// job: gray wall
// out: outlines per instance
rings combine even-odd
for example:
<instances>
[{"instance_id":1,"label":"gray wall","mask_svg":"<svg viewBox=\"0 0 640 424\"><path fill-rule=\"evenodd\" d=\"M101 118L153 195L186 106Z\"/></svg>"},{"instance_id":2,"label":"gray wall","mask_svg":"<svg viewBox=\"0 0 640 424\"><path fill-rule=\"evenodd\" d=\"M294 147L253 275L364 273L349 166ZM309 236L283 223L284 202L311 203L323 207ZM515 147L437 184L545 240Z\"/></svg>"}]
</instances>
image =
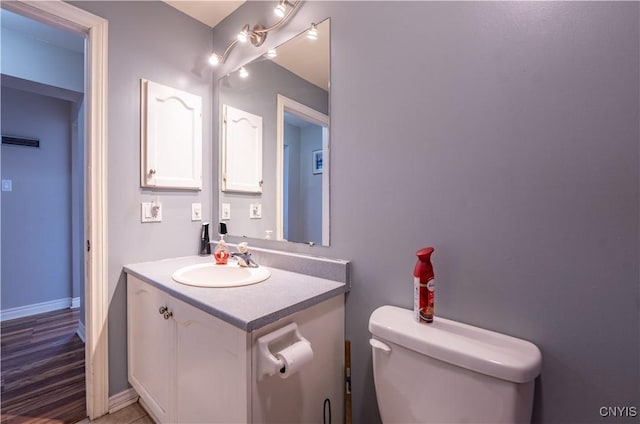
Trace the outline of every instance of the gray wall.
<instances>
[{"instance_id":1,"label":"gray wall","mask_svg":"<svg viewBox=\"0 0 640 424\"><path fill-rule=\"evenodd\" d=\"M276 110L277 94L281 94L325 114L328 114L328 93L269 60L261 59L245 67L251 76L242 80L235 73L215 84L220 98L219 102L263 117L263 190L262 195L234 193L221 193L220 203L231 203L231 219L227 223L230 234L263 238L266 230L272 230L275 238L276 224ZM262 204L262 219L249 219L249 204L258 202Z\"/></svg>"},{"instance_id":2,"label":"gray wall","mask_svg":"<svg viewBox=\"0 0 640 424\"><path fill-rule=\"evenodd\" d=\"M108 267L110 304L109 311L109 353L110 395L116 394L127 388L126 347L126 286L122 268L123 264L194 254L198 253L200 222L191 222L191 202L202 202L203 216L210 216L212 186L211 143L211 72L206 62L212 48L211 29L162 2L72 2L77 6L109 20L108 139L108 249L109 263ZM202 96L203 103L203 191L140 189L140 78L144 78ZM160 223L140 223L140 202L157 199L162 203L164 220Z\"/></svg>"},{"instance_id":3,"label":"gray wall","mask_svg":"<svg viewBox=\"0 0 640 424\"><path fill-rule=\"evenodd\" d=\"M71 248L71 108L70 102L2 86L1 109L2 134L40 139L40 148L33 148L9 145L2 145L2 179L12 179L13 192L2 192L2 263L1 310L72 297Z\"/></svg>"},{"instance_id":4,"label":"gray wall","mask_svg":"<svg viewBox=\"0 0 640 424\"><path fill-rule=\"evenodd\" d=\"M253 242L257 244L353 260L352 288L346 302L346 333L352 341L354 422L371 423L378 421L368 338L368 317L375 308L384 304L412 307L412 272L417 248L433 244L437 283L435 314L530 340L539 346L543 355L543 372L537 383L533 422L558 423L602 422L600 406L640 406L639 341L639 75L639 3L509 2L447 3L436 2L309 2L302 5L292 22L270 37L259 50L246 45L233 51L219 76L293 35L312 22L331 17L332 43L331 94L331 248ZM244 6L214 30L214 47L223 49L245 23L270 23L273 4L256 2Z\"/></svg>"},{"instance_id":5,"label":"gray wall","mask_svg":"<svg viewBox=\"0 0 640 424\"><path fill-rule=\"evenodd\" d=\"M57 87L77 92L84 92L83 76L84 66L84 55L80 52L70 50L38 38L29 36L24 33L2 26L0 39L2 55L2 60L0 64L0 69L3 74ZM13 13L2 11L3 17ZM68 38L74 35L67 35Z\"/></svg>"}]
</instances>

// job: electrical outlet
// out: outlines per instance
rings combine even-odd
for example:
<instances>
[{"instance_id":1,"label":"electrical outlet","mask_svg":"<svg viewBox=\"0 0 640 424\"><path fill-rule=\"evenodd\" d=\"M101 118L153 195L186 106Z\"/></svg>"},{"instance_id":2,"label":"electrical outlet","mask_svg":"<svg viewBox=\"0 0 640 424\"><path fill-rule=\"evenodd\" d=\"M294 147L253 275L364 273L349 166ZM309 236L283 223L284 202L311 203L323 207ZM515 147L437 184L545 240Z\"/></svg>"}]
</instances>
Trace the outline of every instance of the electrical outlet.
<instances>
[{"instance_id":1,"label":"electrical outlet","mask_svg":"<svg viewBox=\"0 0 640 424\"><path fill-rule=\"evenodd\" d=\"M191 216L191 220L194 221L198 221L202 220L202 207L201 203L192 203L191 208L192 215Z\"/></svg>"},{"instance_id":2,"label":"electrical outlet","mask_svg":"<svg viewBox=\"0 0 640 424\"><path fill-rule=\"evenodd\" d=\"M157 202L141 202L141 222L145 223L148 222L162 222L162 210L161 203Z\"/></svg>"},{"instance_id":3,"label":"electrical outlet","mask_svg":"<svg viewBox=\"0 0 640 424\"><path fill-rule=\"evenodd\" d=\"M220 219L223 220L230 220L231 218L231 207L230 203L222 203L221 206L221 215Z\"/></svg>"},{"instance_id":4,"label":"electrical outlet","mask_svg":"<svg viewBox=\"0 0 640 424\"><path fill-rule=\"evenodd\" d=\"M12 180L8 179L3 179L2 182L2 191L11 192L12 190Z\"/></svg>"},{"instance_id":5,"label":"electrical outlet","mask_svg":"<svg viewBox=\"0 0 640 424\"><path fill-rule=\"evenodd\" d=\"M257 219L262 218L262 205L260 204L250 204L250 208L249 217L251 219Z\"/></svg>"}]
</instances>

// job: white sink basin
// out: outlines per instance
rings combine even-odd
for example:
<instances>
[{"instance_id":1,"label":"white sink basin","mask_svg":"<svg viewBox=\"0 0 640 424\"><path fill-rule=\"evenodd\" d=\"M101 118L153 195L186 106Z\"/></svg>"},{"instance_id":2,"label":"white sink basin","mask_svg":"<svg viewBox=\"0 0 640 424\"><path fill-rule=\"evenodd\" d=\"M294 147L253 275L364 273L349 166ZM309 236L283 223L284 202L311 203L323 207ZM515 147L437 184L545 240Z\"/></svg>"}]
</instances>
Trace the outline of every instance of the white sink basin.
<instances>
[{"instance_id":1,"label":"white sink basin","mask_svg":"<svg viewBox=\"0 0 640 424\"><path fill-rule=\"evenodd\" d=\"M184 267L179 269L173 273L172 277L176 282L188 285L202 287L232 287L248 285L258 283L264 281L270 277L270 272L264 267L253 268L245 267L240 267L235 263L230 263L226 265L218 265L214 263L203 263Z\"/></svg>"}]
</instances>

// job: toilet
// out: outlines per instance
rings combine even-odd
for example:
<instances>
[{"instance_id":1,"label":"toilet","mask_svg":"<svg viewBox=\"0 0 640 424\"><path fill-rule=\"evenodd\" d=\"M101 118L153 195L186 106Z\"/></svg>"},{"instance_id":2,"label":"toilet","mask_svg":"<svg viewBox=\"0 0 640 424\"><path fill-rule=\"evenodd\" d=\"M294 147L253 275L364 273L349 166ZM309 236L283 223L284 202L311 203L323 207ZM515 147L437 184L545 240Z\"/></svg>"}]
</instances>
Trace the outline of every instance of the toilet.
<instances>
[{"instance_id":1,"label":"toilet","mask_svg":"<svg viewBox=\"0 0 640 424\"><path fill-rule=\"evenodd\" d=\"M413 311L393 306L382 306L374 311L369 319L370 343L372 347L375 388L381 418L384 424L432 423L528 423L531 419L535 379L541 372L541 353L535 345L527 341L465 324L438 317L430 324L415 322Z\"/></svg>"}]
</instances>

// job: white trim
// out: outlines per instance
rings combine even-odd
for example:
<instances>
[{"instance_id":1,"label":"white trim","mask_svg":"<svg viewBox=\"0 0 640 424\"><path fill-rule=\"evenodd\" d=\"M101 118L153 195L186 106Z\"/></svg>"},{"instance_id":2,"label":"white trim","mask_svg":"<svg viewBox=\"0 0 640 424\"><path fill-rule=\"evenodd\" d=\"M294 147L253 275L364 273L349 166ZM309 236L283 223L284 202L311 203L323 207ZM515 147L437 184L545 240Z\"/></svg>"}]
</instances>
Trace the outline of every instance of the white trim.
<instances>
[{"instance_id":1,"label":"white trim","mask_svg":"<svg viewBox=\"0 0 640 424\"><path fill-rule=\"evenodd\" d=\"M70 308L72 305L72 298L64 298L60 299L44 302L7 309L0 311L0 322L29 316L53 311Z\"/></svg>"},{"instance_id":2,"label":"white trim","mask_svg":"<svg viewBox=\"0 0 640 424\"><path fill-rule=\"evenodd\" d=\"M109 379L108 338L108 270L107 181L107 90L108 23L103 19L101 23L97 22L90 28L86 69L88 70L85 90L87 113L86 129L88 137L87 161L88 171L86 202L86 233L91 243L91 250L87 255L85 291L87 336L87 373L87 413L92 420L108 413Z\"/></svg>"},{"instance_id":3,"label":"white trim","mask_svg":"<svg viewBox=\"0 0 640 424\"><path fill-rule=\"evenodd\" d=\"M139 403L140 405L151 418L154 423L161 423L162 421L157 415L154 411L154 409L149 407L145 401L144 397L139 397Z\"/></svg>"},{"instance_id":4,"label":"white trim","mask_svg":"<svg viewBox=\"0 0 640 424\"><path fill-rule=\"evenodd\" d=\"M45 23L83 34L87 37L85 61L86 158L86 191L85 222L87 238L91 241L91 251L85 256L86 264L85 293L87 334L85 347L87 396L87 413L92 420L108 413L108 387L109 383L108 364L108 329L107 214L107 95L108 21L61 0L44 1L16 0L0 2L2 7Z\"/></svg>"},{"instance_id":5,"label":"white trim","mask_svg":"<svg viewBox=\"0 0 640 424\"><path fill-rule=\"evenodd\" d=\"M76 333L82 341L84 343L86 343L86 329L85 325L81 322L78 323L78 329L77 327Z\"/></svg>"},{"instance_id":6,"label":"white trim","mask_svg":"<svg viewBox=\"0 0 640 424\"><path fill-rule=\"evenodd\" d=\"M75 298L71 298L71 302L70 307L71 309L75 309L80 307L80 297L73 297Z\"/></svg>"},{"instance_id":7,"label":"white trim","mask_svg":"<svg viewBox=\"0 0 640 424\"><path fill-rule=\"evenodd\" d=\"M110 415L124 408L137 402L139 398L138 394L133 388L129 388L119 393L109 397L109 407L108 411Z\"/></svg>"},{"instance_id":8,"label":"white trim","mask_svg":"<svg viewBox=\"0 0 640 424\"><path fill-rule=\"evenodd\" d=\"M277 98L276 139L276 240L283 240L284 223L283 204L283 188L284 178L283 173L284 159L283 155L284 145L284 115L285 111L293 114L321 126L329 128L330 123L329 116L324 114L296 101L279 94L278 93ZM323 220L322 242L324 246L329 244L329 198L328 194L329 170L328 162L329 158L329 148L330 144L327 136L327 140L323 140L323 148L326 152L323 158L323 194L323 208L322 212Z\"/></svg>"},{"instance_id":9,"label":"white trim","mask_svg":"<svg viewBox=\"0 0 640 424\"><path fill-rule=\"evenodd\" d=\"M323 159L323 177L322 188L322 244L327 247L330 243L330 197L329 193L330 179L330 158L331 160L329 137L329 126L323 127L322 129L323 137L323 150L324 154Z\"/></svg>"}]
</instances>

